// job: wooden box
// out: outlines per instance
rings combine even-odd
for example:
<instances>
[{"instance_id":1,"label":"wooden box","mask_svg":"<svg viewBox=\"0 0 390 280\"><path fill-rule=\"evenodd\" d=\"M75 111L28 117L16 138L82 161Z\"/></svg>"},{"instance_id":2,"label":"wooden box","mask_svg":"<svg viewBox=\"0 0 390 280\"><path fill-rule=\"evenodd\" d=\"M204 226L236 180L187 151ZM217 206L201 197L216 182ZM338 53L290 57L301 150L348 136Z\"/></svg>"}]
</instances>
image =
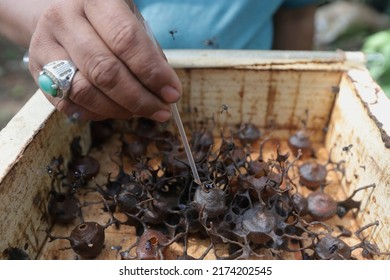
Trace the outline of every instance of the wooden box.
<instances>
[{"instance_id":1,"label":"wooden box","mask_svg":"<svg viewBox=\"0 0 390 280\"><path fill-rule=\"evenodd\" d=\"M204 117L213 118L218 136L219 128L225 128L247 122L255 123L262 130L272 127L272 136L284 139L302 127L302 120L306 119L306 128L310 133L312 140L329 150L333 149L332 157L334 161L344 160L347 167L341 183L344 195L348 196L358 187L374 183L376 187L371 191L361 192L359 197L363 202L360 209L352 218L360 226L379 220L379 225L372 230L369 238L374 241L382 252L390 252L390 101L372 79L364 66L365 58L361 52L287 52L265 51L166 51L169 61L175 68L183 83L183 96L178 105L185 127L202 122ZM51 228L46 215L50 182L46 167L54 156L62 155L66 159L70 157L69 143L76 136L81 136L81 142L86 152L90 143L89 126L87 122L74 121L55 111L39 90L0 133L0 251L5 259L6 248L18 248L24 251L33 259L64 258L61 254L52 253L48 243L46 231ZM121 238L132 233L125 232L106 240L106 248L113 247L112 238ZM98 258L116 259L115 253L109 252ZM223 108L229 112L222 112Z\"/></svg>"}]
</instances>

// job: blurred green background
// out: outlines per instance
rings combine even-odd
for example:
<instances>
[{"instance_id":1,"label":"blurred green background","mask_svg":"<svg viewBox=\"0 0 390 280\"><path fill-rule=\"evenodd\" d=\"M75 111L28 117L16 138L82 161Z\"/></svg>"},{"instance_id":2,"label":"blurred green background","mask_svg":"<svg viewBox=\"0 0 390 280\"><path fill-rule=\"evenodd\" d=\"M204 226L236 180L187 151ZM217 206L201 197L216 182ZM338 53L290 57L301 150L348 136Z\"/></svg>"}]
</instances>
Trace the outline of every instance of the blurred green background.
<instances>
[{"instance_id":1,"label":"blurred green background","mask_svg":"<svg viewBox=\"0 0 390 280\"><path fill-rule=\"evenodd\" d=\"M372 76L378 83L390 98L390 0L334 0L332 1L325 1L317 10L315 21L316 26L315 45L315 50L328 50L363 51L367 53L374 53L376 58L367 64ZM0 37L0 131L38 88L22 62L23 55L27 50L20 48Z\"/></svg>"},{"instance_id":2,"label":"blurred green background","mask_svg":"<svg viewBox=\"0 0 390 280\"><path fill-rule=\"evenodd\" d=\"M26 50L18 47L1 37L0 38L0 129L2 129L8 122L20 109L24 104L32 95L37 89L35 83L30 74L21 61Z\"/></svg>"},{"instance_id":3,"label":"blurred green background","mask_svg":"<svg viewBox=\"0 0 390 280\"><path fill-rule=\"evenodd\" d=\"M368 61L367 66L373 78L377 81L388 97L390 97L390 0L358 0L342 1L335 0L325 2L325 4L319 8L316 21L317 25L317 32L316 36L319 36L316 48L324 50L338 50L362 51L368 54L368 57L375 58Z\"/></svg>"}]
</instances>

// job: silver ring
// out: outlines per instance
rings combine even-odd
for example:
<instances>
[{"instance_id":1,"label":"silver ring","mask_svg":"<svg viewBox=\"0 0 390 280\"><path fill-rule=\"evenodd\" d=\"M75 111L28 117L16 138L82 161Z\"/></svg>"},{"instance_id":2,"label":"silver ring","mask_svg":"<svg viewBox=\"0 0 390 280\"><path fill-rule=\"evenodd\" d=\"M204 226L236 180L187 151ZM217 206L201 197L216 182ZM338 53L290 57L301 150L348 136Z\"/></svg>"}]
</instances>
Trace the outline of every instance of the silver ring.
<instances>
[{"instance_id":1,"label":"silver ring","mask_svg":"<svg viewBox=\"0 0 390 280\"><path fill-rule=\"evenodd\" d=\"M73 62L66 60L59 60L48 63L44 66L42 70L39 74L38 80L38 84L41 90L47 94L54 97L62 98L66 98L71 86L73 78L77 70Z\"/></svg>"}]
</instances>

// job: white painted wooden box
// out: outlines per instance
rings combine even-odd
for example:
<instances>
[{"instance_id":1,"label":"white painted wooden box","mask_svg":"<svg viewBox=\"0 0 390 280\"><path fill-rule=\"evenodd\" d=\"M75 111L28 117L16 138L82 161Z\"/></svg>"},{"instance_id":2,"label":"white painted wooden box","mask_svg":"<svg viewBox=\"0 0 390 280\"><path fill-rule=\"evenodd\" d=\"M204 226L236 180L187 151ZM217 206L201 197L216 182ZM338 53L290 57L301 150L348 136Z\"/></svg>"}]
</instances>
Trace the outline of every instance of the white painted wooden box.
<instances>
[{"instance_id":1,"label":"white painted wooden box","mask_svg":"<svg viewBox=\"0 0 390 280\"><path fill-rule=\"evenodd\" d=\"M354 218L359 226L378 220L380 225L372 232L371 237L382 251L390 252L390 101L370 76L364 65L363 53L347 52L287 52L265 51L184 51L166 51L169 62L175 67L183 83L183 96L178 105L185 125L202 121L205 116L214 118L215 127L227 127L246 122L253 122L262 129L273 127L272 135L284 140L302 126L301 120L305 118L308 111L307 129L311 134L312 140L322 145L328 150L334 147L334 160L345 160L347 168L345 176L341 183L346 196L359 186L375 183L376 187L373 192L366 192L359 197L365 202ZM50 179L45 168L52 158L59 155L69 157L68 145L73 137L81 134L83 146L86 150L90 142L88 122L73 122L60 113L56 112L39 90L0 133L0 253L10 247L20 248L28 253L31 258L48 258L46 232L50 227L45 216ZM104 253L101 258L115 259L114 253ZM349 146L353 147L347 157L342 148ZM228 108L229 114L220 114L221 106Z\"/></svg>"}]
</instances>

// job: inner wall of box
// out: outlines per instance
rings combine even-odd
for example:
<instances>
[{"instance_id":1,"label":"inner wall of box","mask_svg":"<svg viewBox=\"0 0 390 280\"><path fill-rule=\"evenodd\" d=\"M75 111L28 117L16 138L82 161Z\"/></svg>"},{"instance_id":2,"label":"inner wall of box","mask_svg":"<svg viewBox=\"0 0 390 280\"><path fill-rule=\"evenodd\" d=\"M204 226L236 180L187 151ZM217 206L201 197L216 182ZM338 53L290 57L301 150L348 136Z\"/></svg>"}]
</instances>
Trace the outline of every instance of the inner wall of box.
<instances>
[{"instance_id":1,"label":"inner wall of box","mask_svg":"<svg viewBox=\"0 0 390 280\"><path fill-rule=\"evenodd\" d=\"M350 77L347 72L342 77L340 84L340 91L337 96L328 127L328 131L326 135L325 145L328 150L333 149L332 157L334 161L345 160L345 175L341 182L348 196L357 188L372 184L377 185L374 189L360 192L356 197L357 200L361 200L362 204L359 212L357 212L356 219L360 227L376 221L380 222L373 231L370 237L383 252L390 252L390 241L389 237L390 227L390 188L390 178L388 168L390 165L390 149L386 147L381 135L380 124L370 117L370 112L368 107L362 100L355 84L357 81ZM365 84L363 88L368 91L373 90L373 84ZM346 152L344 147L350 147L350 151ZM388 256L383 256L380 258L388 258Z\"/></svg>"},{"instance_id":2,"label":"inner wall of box","mask_svg":"<svg viewBox=\"0 0 390 280\"><path fill-rule=\"evenodd\" d=\"M216 128L215 132L218 136L221 129L235 129L243 123L254 123L264 132L271 133L273 138L286 139L298 129L302 129L305 123L313 141L323 143L325 138L326 130L339 86L341 76L341 72L333 71L274 70L207 68L193 68L191 69L178 69L177 72L183 84L183 96L179 105L183 121L187 127L200 126L207 121L206 125Z\"/></svg>"}]
</instances>

